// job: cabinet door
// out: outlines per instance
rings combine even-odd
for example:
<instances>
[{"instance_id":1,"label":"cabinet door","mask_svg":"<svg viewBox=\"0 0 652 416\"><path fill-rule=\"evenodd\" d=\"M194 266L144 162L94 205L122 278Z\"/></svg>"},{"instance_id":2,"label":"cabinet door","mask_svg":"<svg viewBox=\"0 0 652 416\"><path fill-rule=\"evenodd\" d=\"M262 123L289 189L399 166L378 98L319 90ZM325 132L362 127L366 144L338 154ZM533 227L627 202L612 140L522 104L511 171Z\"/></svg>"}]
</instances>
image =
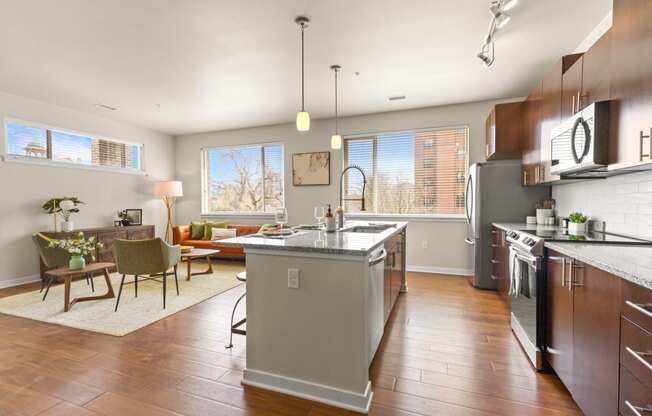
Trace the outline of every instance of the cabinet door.
<instances>
[{"instance_id":1,"label":"cabinet door","mask_svg":"<svg viewBox=\"0 0 652 416\"><path fill-rule=\"evenodd\" d=\"M573 385L573 292L569 289L567 280L569 264L569 259L551 250L547 259L547 272L548 310L547 356L548 362L568 389L572 391Z\"/></svg>"},{"instance_id":2,"label":"cabinet door","mask_svg":"<svg viewBox=\"0 0 652 416\"><path fill-rule=\"evenodd\" d=\"M114 257L113 251L114 241L117 239L127 239L127 230L118 230L114 231L101 232L99 234L98 232L97 241L103 244L102 248L98 250L98 262L115 262Z\"/></svg>"},{"instance_id":3,"label":"cabinet door","mask_svg":"<svg viewBox=\"0 0 652 416\"><path fill-rule=\"evenodd\" d=\"M620 279L603 271L573 260L571 271L574 297L573 334L573 380L571 392L575 401L586 415L618 415L618 392L620 337Z\"/></svg>"},{"instance_id":4,"label":"cabinet door","mask_svg":"<svg viewBox=\"0 0 652 416\"><path fill-rule=\"evenodd\" d=\"M612 36L611 95L613 102L610 108L611 118L611 137L609 151L610 164L616 163L621 167L650 162L650 139L641 137L641 132L647 137L652 127L652 71L652 29L652 2L648 0L614 0Z\"/></svg>"},{"instance_id":5,"label":"cabinet door","mask_svg":"<svg viewBox=\"0 0 652 416\"><path fill-rule=\"evenodd\" d=\"M395 237L395 241L392 258L392 304L393 306L396 302L400 293L401 284L402 280L402 239L400 235Z\"/></svg>"},{"instance_id":6,"label":"cabinet door","mask_svg":"<svg viewBox=\"0 0 652 416\"><path fill-rule=\"evenodd\" d=\"M527 98L524 111L525 111L524 135L526 140L524 145L522 154L523 174L523 185L535 185L539 184L541 179L540 168L541 152L539 123L540 123L541 91L542 82L538 82L537 86Z\"/></svg>"},{"instance_id":7,"label":"cabinet door","mask_svg":"<svg viewBox=\"0 0 652 416\"><path fill-rule=\"evenodd\" d=\"M608 31L583 55L582 91L580 105L582 109L595 102L609 100L610 96L610 73L611 51L611 31Z\"/></svg>"},{"instance_id":8,"label":"cabinet door","mask_svg":"<svg viewBox=\"0 0 652 416\"><path fill-rule=\"evenodd\" d=\"M561 123L562 85L563 60L560 60L545 76L542 82L542 93L540 118L541 140L541 159L543 182L551 182L559 179L559 176L554 176L550 173L551 167L551 131Z\"/></svg>"},{"instance_id":9,"label":"cabinet door","mask_svg":"<svg viewBox=\"0 0 652 416\"><path fill-rule=\"evenodd\" d=\"M562 103L561 107L562 113L562 120L565 120L569 118L579 111L579 103L581 98L582 84L583 58L579 58L563 75L562 80Z\"/></svg>"},{"instance_id":10,"label":"cabinet door","mask_svg":"<svg viewBox=\"0 0 652 416\"><path fill-rule=\"evenodd\" d=\"M154 226L140 226L132 229L130 228L127 229L127 238L130 240L136 240L149 239L154 238Z\"/></svg>"},{"instance_id":11,"label":"cabinet door","mask_svg":"<svg viewBox=\"0 0 652 416\"><path fill-rule=\"evenodd\" d=\"M494 107L487 118L485 124L485 156L487 160L492 159L496 151L496 108Z\"/></svg>"},{"instance_id":12,"label":"cabinet door","mask_svg":"<svg viewBox=\"0 0 652 416\"><path fill-rule=\"evenodd\" d=\"M385 249L387 252L387 256L384 265L383 293L383 300L384 322L386 323L388 319L389 315L391 311L391 288L392 272L390 258L390 246L387 242L385 245Z\"/></svg>"}]
</instances>

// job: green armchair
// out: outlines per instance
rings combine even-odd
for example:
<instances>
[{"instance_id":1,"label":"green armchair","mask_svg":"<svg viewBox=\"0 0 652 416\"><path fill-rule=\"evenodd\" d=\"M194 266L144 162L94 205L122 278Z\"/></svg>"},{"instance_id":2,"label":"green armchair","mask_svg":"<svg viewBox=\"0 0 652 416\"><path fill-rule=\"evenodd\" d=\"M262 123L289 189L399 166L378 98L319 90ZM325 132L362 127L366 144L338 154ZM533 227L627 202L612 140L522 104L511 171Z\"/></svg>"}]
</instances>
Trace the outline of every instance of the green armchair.
<instances>
[{"instance_id":1,"label":"green armchair","mask_svg":"<svg viewBox=\"0 0 652 416\"><path fill-rule=\"evenodd\" d=\"M36 233L32 235L32 239L36 247L40 257L46 269L54 269L68 266L70 258L70 254L66 250L59 248L54 248L49 246L51 239L40 233ZM45 287L45 292L42 300L45 301L54 279L52 276L49 276L47 283L47 289L45 286L46 281L41 282L41 291L42 293ZM94 290L94 286L93 277L87 274L86 277L87 284L91 285L93 292ZM90 262L89 258L85 259Z\"/></svg>"},{"instance_id":2,"label":"green armchair","mask_svg":"<svg viewBox=\"0 0 652 416\"><path fill-rule=\"evenodd\" d=\"M144 280L152 280L159 281L155 278L162 275L163 291L163 307L165 310L166 304L167 278L169 269L173 267L177 295L179 295L179 290L177 272L177 266L181 258L181 250L180 246L171 246L160 238L144 240L115 240L114 245L114 252L117 271L122 277L115 308L117 312L126 275L134 275L134 281L129 283L133 283L135 288L135 297L138 297L138 282L140 277Z\"/></svg>"}]
</instances>

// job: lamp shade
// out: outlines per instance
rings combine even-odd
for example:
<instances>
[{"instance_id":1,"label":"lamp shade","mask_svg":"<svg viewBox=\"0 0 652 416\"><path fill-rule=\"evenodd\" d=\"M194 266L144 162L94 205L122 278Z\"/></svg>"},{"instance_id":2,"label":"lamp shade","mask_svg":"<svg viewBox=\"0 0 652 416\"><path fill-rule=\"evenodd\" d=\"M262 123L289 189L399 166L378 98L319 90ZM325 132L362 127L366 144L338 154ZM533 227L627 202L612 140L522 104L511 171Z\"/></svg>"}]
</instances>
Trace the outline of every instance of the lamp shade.
<instances>
[{"instance_id":1,"label":"lamp shade","mask_svg":"<svg viewBox=\"0 0 652 416\"><path fill-rule=\"evenodd\" d=\"M309 131L310 129L310 116L308 112L302 111L297 113L296 122L296 126L298 131Z\"/></svg>"},{"instance_id":2,"label":"lamp shade","mask_svg":"<svg viewBox=\"0 0 652 416\"><path fill-rule=\"evenodd\" d=\"M341 149L342 145L342 139L341 135L337 134L335 134L331 136L331 148L335 150L340 149Z\"/></svg>"},{"instance_id":3,"label":"lamp shade","mask_svg":"<svg viewBox=\"0 0 652 416\"><path fill-rule=\"evenodd\" d=\"M154 194L159 197L183 197L183 189L181 181L162 181L155 183L154 188Z\"/></svg>"}]
</instances>

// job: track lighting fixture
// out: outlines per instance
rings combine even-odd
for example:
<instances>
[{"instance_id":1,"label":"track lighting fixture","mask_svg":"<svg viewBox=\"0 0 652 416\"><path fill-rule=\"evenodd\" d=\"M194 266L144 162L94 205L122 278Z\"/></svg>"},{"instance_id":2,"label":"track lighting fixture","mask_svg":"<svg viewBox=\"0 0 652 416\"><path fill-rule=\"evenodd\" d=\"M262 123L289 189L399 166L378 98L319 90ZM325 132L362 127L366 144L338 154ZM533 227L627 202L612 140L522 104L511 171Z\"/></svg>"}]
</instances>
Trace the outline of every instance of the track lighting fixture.
<instances>
[{"instance_id":1,"label":"track lighting fixture","mask_svg":"<svg viewBox=\"0 0 652 416\"><path fill-rule=\"evenodd\" d=\"M489 8L489 9L493 16L489 27L489 31L481 50L477 55L486 67L490 67L494 63L495 57L494 49L495 47L495 33L506 25L511 20L511 16L505 12L511 9L517 4L518 0L493 0Z\"/></svg>"}]
</instances>

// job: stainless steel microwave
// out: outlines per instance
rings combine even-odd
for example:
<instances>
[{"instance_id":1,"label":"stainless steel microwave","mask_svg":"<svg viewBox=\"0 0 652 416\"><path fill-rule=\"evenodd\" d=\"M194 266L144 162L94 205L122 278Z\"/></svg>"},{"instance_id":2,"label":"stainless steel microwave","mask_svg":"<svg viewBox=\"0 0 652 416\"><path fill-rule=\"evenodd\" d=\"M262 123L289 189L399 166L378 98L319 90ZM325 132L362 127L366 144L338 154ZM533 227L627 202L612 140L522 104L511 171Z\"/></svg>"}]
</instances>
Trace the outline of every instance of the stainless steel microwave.
<instances>
[{"instance_id":1,"label":"stainless steel microwave","mask_svg":"<svg viewBox=\"0 0 652 416\"><path fill-rule=\"evenodd\" d=\"M609 101L595 102L552 130L551 151L551 174L569 178L583 176L599 175L606 172L608 160L609 124Z\"/></svg>"}]
</instances>

